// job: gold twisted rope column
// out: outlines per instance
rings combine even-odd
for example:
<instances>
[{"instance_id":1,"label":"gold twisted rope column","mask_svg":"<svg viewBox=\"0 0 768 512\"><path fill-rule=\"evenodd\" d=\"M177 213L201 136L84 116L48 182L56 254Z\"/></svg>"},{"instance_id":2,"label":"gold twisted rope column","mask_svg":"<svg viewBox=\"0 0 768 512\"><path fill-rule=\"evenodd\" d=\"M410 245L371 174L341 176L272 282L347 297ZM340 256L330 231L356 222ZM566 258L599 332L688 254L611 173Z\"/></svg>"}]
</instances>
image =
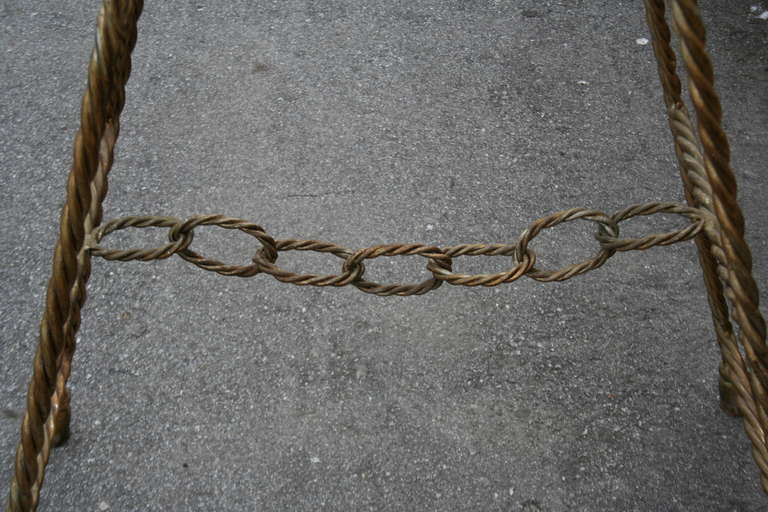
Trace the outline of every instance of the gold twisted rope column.
<instances>
[{"instance_id":1,"label":"gold twisted rope column","mask_svg":"<svg viewBox=\"0 0 768 512\"><path fill-rule=\"evenodd\" d=\"M737 187L734 174L730 166L730 149L727 137L722 127L722 109L715 89L713 68L705 47L705 29L695 0L675 0L672 4L672 14L676 30L680 37L682 56L688 72L690 94L697 116L698 135L703 151L702 162L711 191L711 208L720 227L709 236L719 279L723 282L723 293L731 303L734 321L739 327L738 341L746 356L746 364L735 342L732 331L722 316L728 308L716 304L713 311L720 341L723 349L723 364L721 371L724 399L735 401L739 413L744 416L745 429L753 445L753 456L760 469L763 488L768 493L768 448L766 440L768 398L765 393L768 386L768 348L765 343L766 331L765 322L759 310L759 294L752 273L752 262L750 250L744 238L744 220L737 198ZM690 165L689 169L698 169L698 165ZM714 300L710 293L710 304Z\"/></svg>"},{"instance_id":2,"label":"gold twisted rope column","mask_svg":"<svg viewBox=\"0 0 768 512\"><path fill-rule=\"evenodd\" d=\"M685 195L689 205L707 210L714 214L712 208L711 191L698 142L682 97L680 80L676 71L676 57L671 45L671 33L665 18L665 0L645 0L647 22L650 30L668 114ZM722 284L718 276L717 263L713 254L722 252L718 226L711 236L699 236L696 240L700 264L702 268L717 340L722 356L720 368L720 386L721 406L728 414L739 415L732 380L729 376L744 366L729 317L729 311L723 292Z\"/></svg>"},{"instance_id":3,"label":"gold twisted rope column","mask_svg":"<svg viewBox=\"0 0 768 512\"><path fill-rule=\"evenodd\" d=\"M107 175L112 165L114 145L119 132L119 116L124 104L124 87L130 73L130 54L136 42L136 25L143 6L143 0L105 0L99 14L96 42L90 58L87 88L81 104L81 127L75 139L73 161L67 184L67 200L61 212L59 237L54 253L52 273L47 291L46 306L41 323L38 348L34 360L34 369L27 396L27 410L23 419L7 507L7 512L32 511L36 509L47 463L52 445L64 441L68 434L69 412L69 398L66 384L75 347L75 335L80 325L80 310L86 299L85 286L90 273L90 254L83 248L85 235L101 222L101 205L107 191Z\"/></svg>"}]
</instances>

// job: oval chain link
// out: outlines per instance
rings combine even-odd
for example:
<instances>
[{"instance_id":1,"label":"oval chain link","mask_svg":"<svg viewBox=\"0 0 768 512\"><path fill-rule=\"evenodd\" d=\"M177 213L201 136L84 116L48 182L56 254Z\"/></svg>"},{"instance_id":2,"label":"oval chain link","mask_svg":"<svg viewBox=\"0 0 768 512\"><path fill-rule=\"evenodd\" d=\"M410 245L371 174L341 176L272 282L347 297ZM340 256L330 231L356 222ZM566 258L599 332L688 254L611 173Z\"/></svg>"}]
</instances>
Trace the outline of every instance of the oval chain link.
<instances>
[{"instance_id":1,"label":"oval chain link","mask_svg":"<svg viewBox=\"0 0 768 512\"><path fill-rule=\"evenodd\" d=\"M600 229L599 233L617 237L619 233L618 225L611 218L601 211L581 208L575 208L561 211L535 221L521 234L517 246L517 261L522 261L524 255L529 250L528 245L542 230L553 227L559 224L579 219L584 219L597 223ZM527 275L533 279L546 282L553 281L561 281L600 267L616 252L612 249L601 248L598 254L594 257L575 264L570 265L558 270L550 271L543 270L533 267Z\"/></svg>"},{"instance_id":2,"label":"oval chain link","mask_svg":"<svg viewBox=\"0 0 768 512\"><path fill-rule=\"evenodd\" d=\"M344 262L343 269L347 271L353 269L359 265L366 259L372 259L383 256L389 257L403 255L419 255L429 259L429 263L446 270L450 271L452 267L451 257L445 254L439 247L419 244L392 244L388 245L380 245L359 250L353 254ZM362 291L383 296L395 295L404 296L424 294L439 287L443 283L434 276L418 284L397 284L385 285L363 280L354 281L352 284Z\"/></svg>"}]
</instances>

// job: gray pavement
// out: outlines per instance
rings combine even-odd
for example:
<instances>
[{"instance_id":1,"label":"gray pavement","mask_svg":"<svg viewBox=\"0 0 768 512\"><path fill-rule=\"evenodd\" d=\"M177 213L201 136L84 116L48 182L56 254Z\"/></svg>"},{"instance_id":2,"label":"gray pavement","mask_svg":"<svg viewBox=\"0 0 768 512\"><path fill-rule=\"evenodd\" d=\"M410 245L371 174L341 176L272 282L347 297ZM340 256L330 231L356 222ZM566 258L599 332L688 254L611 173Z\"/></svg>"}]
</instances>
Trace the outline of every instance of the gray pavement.
<instances>
[{"instance_id":1,"label":"gray pavement","mask_svg":"<svg viewBox=\"0 0 768 512\"><path fill-rule=\"evenodd\" d=\"M694 246L687 243L616 256L598 271L556 285L527 280L487 290L444 286L421 297L381 298L350 289L310 289L280 283L267 276L239 280L206 273L178 259L152 263L95 262L73 372L73 438L51 458L41 511L225 510L348 511L759 511L767 506L741 422L719 412L717 393L717 352ZM105 215L222 213L260 223L276 238L315 238L354 248L397 242L432 243L513 242L531 221L561 209L590 206L611 213L636 202L683 199L650 47L640 2L499 0L257 1L146 3ZM2 0L0 9L0 164L2 168L0 243L0 481L8 483L70 158L98 1ZM768 20L759 19L768 2L702 1L760 284L768 272L765 148L768 135ZM544 267L561 266L595 253L592 224L578 222L543 233L533 244ZM209 228L198 230L194 247L223 261L247 263L256 246L247 235ZM422 257L371 260L367 275L381 282L422 280L426 274ZM279 262L285 268L334 273L341 261L329 256L284 253ZM160 245L165 233L151 229L108 239L114 246ZM509 258L460 258L457 271L495 271L509 267ZM673 217L627 222L625 233L637 235L683 225Z\"/></svg>"}]
</instances>

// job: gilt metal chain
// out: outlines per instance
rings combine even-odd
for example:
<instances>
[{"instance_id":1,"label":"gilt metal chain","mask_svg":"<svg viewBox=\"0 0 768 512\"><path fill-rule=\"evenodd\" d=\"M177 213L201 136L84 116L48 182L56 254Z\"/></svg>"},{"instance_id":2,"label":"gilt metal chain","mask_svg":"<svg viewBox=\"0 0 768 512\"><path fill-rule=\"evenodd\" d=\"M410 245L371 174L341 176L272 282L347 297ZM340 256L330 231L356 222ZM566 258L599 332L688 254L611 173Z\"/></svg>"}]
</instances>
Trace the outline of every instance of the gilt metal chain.
<instances>
[{"instance_id":1,"label":"gilt metal chain","mask_svg":"<svg viewBox=\"0 0 768 512\"><path fill-rule=\"evenodd\" d=\"M524 276L540 281L562 281L598 268L617 252L648 249L655 246L672 244L693 238L712 225L712 215L705 210L674 203L652 202L631 206L610 216L598 210L579 208L564 210L532 222L514 244L464 244L446 247L413 243L380 245L354 250L328 242L296 239L275 240L258 224L217 214L194 216L186 220L164 216L130 216L112 220L93 230L86 239L86 248L94 255L110 260L129 261L133 260L148 261L168 258L175 254L201 268L224 275L249 277L262 273L270 274L279 281L300 285L323 286L341 286L352 285L365 292L384 296L397 295L404 296L424 294L439 287L443 283L466 286L494 286L515 281ZM600 247L596 255L583 261L555 270L545 270L536 267L536 254L528 245L543 230L578 219L588 220L598 225L597 240ZM196 226L210 226L239 230L256 238L262 244L249 265L231 265L201 255L191 248ZM381 284L363 279L365 272L364 261L370 258L418 255L428 260L426 266L432 276L418 284ZM329 253L343 260L340 274L323 275L310 273L300 274L285 270L276 265L279 253L292 250ZM633 217L665 213L681 215L691 222L680 230L650 235L640 238L619 239L619 223ZM169 242L161 247L137 249L109 249L100 245L103 237L121 229L159 227L169 228ZM481 274L463 274L452 271L454 257L479 256L511 256L514 266L502 272Z\"/></svg>"}]
</instances>

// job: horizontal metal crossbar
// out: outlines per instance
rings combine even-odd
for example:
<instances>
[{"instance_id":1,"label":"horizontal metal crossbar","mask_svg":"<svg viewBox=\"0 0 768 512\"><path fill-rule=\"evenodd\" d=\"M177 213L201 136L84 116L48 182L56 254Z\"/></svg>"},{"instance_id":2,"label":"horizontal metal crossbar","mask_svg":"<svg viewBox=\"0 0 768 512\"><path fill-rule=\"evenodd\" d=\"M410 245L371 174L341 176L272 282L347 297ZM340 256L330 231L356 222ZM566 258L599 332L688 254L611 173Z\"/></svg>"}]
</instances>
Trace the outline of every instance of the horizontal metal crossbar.
<instances>
[{"instance_id":1,"label":"horizontal metal crossbar","mask_svg":"<svg viewBox=\"0 0 768 512\"><path fill-rule=\"evenodd\" d=\"M186 220L163 216L130 216L112 220L95 229L87 236L85 246L94 255L110 260L129 261L133 260L148 261L168 258L175 254L203 269L226 275L250 277L260 273L269 274L281 281L299 285L324 286L344 286L350 284L365 292L385 296L397 295L404 296L424 294L439 287L443 282L464 286L494 286L515 281L524 275L539 281L562 281L600 267L617 252L648 249L655 246L672 244L693 238L712 224L712 216L708 211L674 203L652 202L631 206L610 216L598 210L579 208L564 210L536 220L521 234L515 244L484 243L466 244L444 247L416 243L378 245L356 250L317 240L275 240L258 224L217 214L194 216ZM590 220L598 225L597 240L600 247L595 257L555 270L544 270L536 267L536 254L529 244L543 230L577 219ZM261 245L250 265L233 265L202 256L191 248L195 227L208 225L240 230L258 239ZM391 256L420 255L428 260L426 267L433 276L416 284L381 284L363 279L365 272L364 260ZM292 250L329 253L343 260L341 273L328 275L289 272L276 265L279 253ZM619 238L619 223L636 216L646 216L660 213L679 214L691 222L679 230L649 235L639 238ZM110 249L100 245L103 238L114 231L130 228L160 227L169 228L169 243L155 248ZM496 273L464 274L453 272L453 259L458 256L512 256L513 268Z\"/></svg>"}]
</instances>

